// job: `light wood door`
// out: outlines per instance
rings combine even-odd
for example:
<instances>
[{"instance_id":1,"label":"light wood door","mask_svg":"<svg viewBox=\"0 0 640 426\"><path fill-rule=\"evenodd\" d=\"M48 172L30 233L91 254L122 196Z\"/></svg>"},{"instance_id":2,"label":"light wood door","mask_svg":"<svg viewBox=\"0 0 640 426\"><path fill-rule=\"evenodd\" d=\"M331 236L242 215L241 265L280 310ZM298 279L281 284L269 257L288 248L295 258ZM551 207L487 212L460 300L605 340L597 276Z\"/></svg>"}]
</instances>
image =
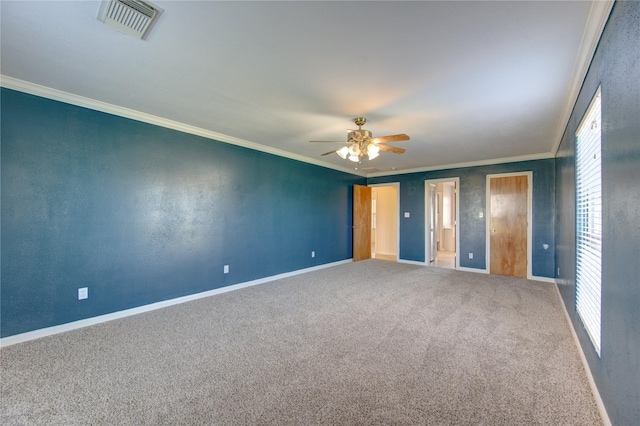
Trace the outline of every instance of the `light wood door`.
<instances>
[{"instance_id":1,"label":"light wood door","mask_svg":"<svg viewBox=\"0 0 640 426\"><path fill-rule=\"evenodd\" d=\"M354 185L353 190L353 261L357 261L371 258L371 218L372 192L370 187Z\"/></svg>"},{"instance_id":2,"label":"light wood door","mask_svg":"<svg viewBox=\"0 0 640 426\"><path fill-rule=\"evenodd\" d=\"M527 236L528 220L527 216L528 208L528 175L490 178L490 273L495 274L527 278L527 249L528 245Z\"/></svg>"}]
</instances>

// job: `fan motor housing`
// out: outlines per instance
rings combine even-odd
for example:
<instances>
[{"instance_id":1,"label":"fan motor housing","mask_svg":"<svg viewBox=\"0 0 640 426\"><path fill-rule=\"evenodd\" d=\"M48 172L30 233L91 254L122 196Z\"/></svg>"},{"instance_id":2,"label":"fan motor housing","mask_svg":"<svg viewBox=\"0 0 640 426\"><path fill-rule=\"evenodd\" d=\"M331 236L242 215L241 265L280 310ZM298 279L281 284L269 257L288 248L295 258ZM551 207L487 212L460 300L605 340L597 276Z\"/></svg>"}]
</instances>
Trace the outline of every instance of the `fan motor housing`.
<instances>
[{"instance_id":1,"label":"fan motor housing","mask_svg":"<svg viewBox=\"0 0 640 426\"><path fill-rule=\"evenodd\" d=\"M358 130L354 130L349 132L348 135L348 140L351 141L355 139L358 134L361 135L363 140L368 138L372 138L372 133L367 130L362 129Z\"/></svg>"}]
</instances>

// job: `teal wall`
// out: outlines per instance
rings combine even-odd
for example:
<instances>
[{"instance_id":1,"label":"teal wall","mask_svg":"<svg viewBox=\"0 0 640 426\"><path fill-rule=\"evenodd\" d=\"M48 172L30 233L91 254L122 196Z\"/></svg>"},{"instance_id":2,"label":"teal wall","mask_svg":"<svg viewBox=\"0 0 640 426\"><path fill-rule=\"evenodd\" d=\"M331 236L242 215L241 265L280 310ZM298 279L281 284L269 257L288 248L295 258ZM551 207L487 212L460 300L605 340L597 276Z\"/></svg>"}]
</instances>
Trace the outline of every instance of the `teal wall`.
<instances>
[{"instance_id":1,"label":"teal wall","mask_svg":"<svg viewBox=\"0 0 640 426\"><path fill-rule=\"evenodd\" d=\"M620 1L615 4L602 36L566 129L556 161L557 238L556 242L557 264L560 269L559 288L611 421L615 425L640 425L640 1ZM575 132L599 85L601 85L602 129L602 192L603 202L601 359L595 352L575 310Z\"/></svg>"},{"instance_id":2,"label":"teal wall","mask_svg":"<svg viewBox=\"0 0 640 426\"><path fill-rule=\"evenodd\" d=\"M296 270L350 258L352 254L351 237L351 185L365 183L364 178L300 162L10 90L1 89L1 252L0 329L3 337ZM89 299L77 301L77 288L89 287ZM224 264L230 264L230 274L223 274Z\"/></svg>"},{"instance_id":3,"label":"teal wall","mask_svg":"<svg viewBox=\"0 0 640 426\"><path fill-rule=\"evenodd\" d=\"M533 176L532 203L532 275L540 277L554 277L555 256L554 247L555 172L553 159L540 160L444 170L389 176L368 179L369 184L400 182L400 209L402 213L409 212L410 218L400 217L400 259L424 262L425 258L425 180L460 177L458 230L460 241L458 252L461 267L482 270L486 270L486 214L479 219L479 212L486 213L486 175L494 174L531 171ZM468 253L473 253L473 259L469 259ZM548 245L547 249L542 248L544 244Z\"/></svg>"},{"instance_id":4,"label":"teal wall","mask_svg":"<svg viewBox=\"0 0 640 426\"><path fill-rule=\"evenodd\" d=\"M1 333L3 337L83 319L351 257L351 185L399 181L401 210L411 212L411 218L401 218L399 258L424 262L424 180L460 176L460 253L474 252L474 260L461 256L461 267L485 269L485 221L476 215L485 209L486 174L532 170L534 186L533 275L551 277L554 271L553 222L553 159L366 179L356 176L2 88L2 239ZM89 287L89 300L77 301L77 288ZM222 274L223 264L230 264L231 274Z\"/></svg>"}]
</instances>

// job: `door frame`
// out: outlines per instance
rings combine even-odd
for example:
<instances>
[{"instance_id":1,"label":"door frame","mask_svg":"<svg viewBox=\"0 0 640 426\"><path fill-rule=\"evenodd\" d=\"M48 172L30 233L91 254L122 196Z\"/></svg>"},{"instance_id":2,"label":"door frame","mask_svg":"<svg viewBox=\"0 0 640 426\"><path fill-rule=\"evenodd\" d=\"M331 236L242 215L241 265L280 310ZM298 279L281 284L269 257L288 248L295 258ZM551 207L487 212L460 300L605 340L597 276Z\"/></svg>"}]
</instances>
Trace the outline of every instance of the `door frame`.
<instances>
[{"instance_id":1,"label":"door frame","mask_svg":"<svg viewBox=\"0 0 640 426\"><path fill-rule=\"evenodd\" d=\"M497 178L517 176L527 176L527 279L532 279L532 221L533 187L533 171L516 172L495 174L490 174L486 175L486 198L485 213L486 233L485 235L486 241L485 260L487 273L491 274L490 261L490 238L491 198L490 183L492 178Z\"/></svg>"},{"instance_id":2,"label":"door frame","mask_svg":"<svg viewBox=\"0 0 640 426\"><path fill-rule=\"evenodd\" d=\"M424 181L425 195L425 264L430 265L429 261L431 253L430 241L428 233L430 232L430 213L431 201L429 191L429 185L434 183L437 187L437 183L446 182L455 182L455 202L456 206L455 211L456 220L455 235L456 252L455 261L455 269L460 269L460 234L459 230L460 226L460 204L459 200L460 186L460 177L451 177L447 178L429 179Z\"/></svg>"},{"instance_id":3,"label":"door frame","mask_svg":"<svg viewBox=\"0 0 640 426\"><path fill-rule=\"evenodd\" d=\"M396 188L396 192L397 196L396 201L397 215L396 244L396 263L400 258L400 217L401 219L400 212L400 182L387 182L389 183L374 184L370 184L366 186L373 187L387 187L392 186Z\"/></svg>"}]
</instances>

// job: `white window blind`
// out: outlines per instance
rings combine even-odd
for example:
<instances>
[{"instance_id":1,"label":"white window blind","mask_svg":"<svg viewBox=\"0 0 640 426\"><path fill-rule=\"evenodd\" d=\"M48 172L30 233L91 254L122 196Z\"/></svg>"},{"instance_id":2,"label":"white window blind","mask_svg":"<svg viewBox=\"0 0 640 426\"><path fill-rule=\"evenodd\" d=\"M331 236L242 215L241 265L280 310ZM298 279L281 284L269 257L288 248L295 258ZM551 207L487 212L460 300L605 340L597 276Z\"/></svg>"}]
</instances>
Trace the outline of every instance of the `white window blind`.
<instances>
[{"instance_id":1,"label":"white window blind","mask_svg":"<svg viewBox=\"0 0 640 426\"><path fill-rule=\"evenodd\" d=\"M601 346L601 251L602 229L601 174L601 116L600 87L586 113L576 133L576 309L599 357Z\"/></svg>"}]
</instances>

